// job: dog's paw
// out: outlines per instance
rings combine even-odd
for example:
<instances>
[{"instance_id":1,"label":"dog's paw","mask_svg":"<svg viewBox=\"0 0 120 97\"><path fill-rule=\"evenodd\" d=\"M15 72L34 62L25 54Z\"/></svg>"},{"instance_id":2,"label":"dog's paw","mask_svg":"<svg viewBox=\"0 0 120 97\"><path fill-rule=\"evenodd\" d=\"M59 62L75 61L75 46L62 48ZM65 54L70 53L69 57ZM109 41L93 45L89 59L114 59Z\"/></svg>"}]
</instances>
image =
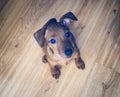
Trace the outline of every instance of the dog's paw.
<instances>
[{"instance_id":1,"label":"dog's paw","mask_svg":"<svg viewBox=\"0 0 120 97\"><path fill-rule=\"evenodd\" d=\"M59 79L59 77L61 74L60 67L59 66L55 66L53 70L52 71L52 75L55 79Z\"/></svg>"},{"instance_id":2,"label":"dog's paw","mask_svg":"<svg viewBox=\"0 0 120 97\"><path fill-rule=\"evenodd\" d=\"M48 61L46 56L45 54L42 58L42 62L45 63L49 62Z\"/></svg>"},{"instance_id":3,"label":"dog's paw","mask_svg":"<svg viewBox=\"0 0 120 97\"><path fill-rule=\"evenodd\" d=\"M57 71L51 75L56 79L59 79L60 73L61 72Z\"/></svg>"},{"instance_id":4,"label":"dog's paw","mask_svg":"<svg viewBox=\"0 0 120 97\"><path fill-rule=\"evenodd\" d=\"M83 69L81 70L85 69L85 65L84 62L79 62L77 65L78 70L79 69Z\"/></svg>"},{"instance_id":5,"label":"dog's paw","mask_svg":"<svg viewBox=\"0 0 120 97\"><path fill-rule=\"evenodd\" d=\"M81 70L85 69L85 64L83 60L79 58L80 59L76 60L76 65L78 69L83 69Z\"/></svg>"}]
</instances>

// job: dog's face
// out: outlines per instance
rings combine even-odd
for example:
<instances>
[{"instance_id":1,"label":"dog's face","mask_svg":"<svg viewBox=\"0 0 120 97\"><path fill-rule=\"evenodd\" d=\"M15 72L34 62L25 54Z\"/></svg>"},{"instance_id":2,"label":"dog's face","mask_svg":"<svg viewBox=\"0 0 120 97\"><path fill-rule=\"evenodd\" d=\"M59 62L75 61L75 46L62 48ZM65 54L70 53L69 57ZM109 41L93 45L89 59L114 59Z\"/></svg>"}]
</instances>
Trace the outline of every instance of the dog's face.
<instances>
[{"instance_id":1,"label":"dog's face","mask_svg":"<svg viewBox=\"0 0 120 97\"><path fill-rule=\"evenodd\" d=\"M49 54L50 55L58 57L69 58L73 55L75 51L73 50L75 50L74 43L75 43L74 38L72 34L67 27L64 26L58 23L51 23L53 24L49 25L47 29L44 38L45 36L45 42L47 49L47 51Z\"/></svg>"},{"instance_id":2,"label":"dog's face","mask_svg":"<svg viewBox=\"0 0 120 97\"><path fill-rule=\"evenodd\" d=\"M70 58L77 52L76 49L76 45L75 40L73 35L70 31L69 27L72 22L77 20L77 18L72 14L71 13L64 15L60 20L60 22L57 22L54 18L49 20L43 27L43 28L36 32L34 35L40 46L45 49L45 53L46 51L51 57L55 57L57 60L57 58L59 59L64 58L68 59L66 58Z\"/></svg>"}]
</instances>

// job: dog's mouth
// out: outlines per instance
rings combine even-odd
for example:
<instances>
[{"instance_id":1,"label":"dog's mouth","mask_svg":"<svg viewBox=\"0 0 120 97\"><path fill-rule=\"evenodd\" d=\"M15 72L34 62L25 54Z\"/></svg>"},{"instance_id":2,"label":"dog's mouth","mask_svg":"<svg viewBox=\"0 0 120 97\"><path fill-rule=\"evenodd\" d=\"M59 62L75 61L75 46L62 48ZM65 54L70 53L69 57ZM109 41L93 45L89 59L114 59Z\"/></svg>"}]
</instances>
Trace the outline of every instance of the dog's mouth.
<instances>
[{"instance_id":1,"label":"dog's mouth","mask_svg":"<svg viewBox=\"0 0 120 97\"><path fill-rule=\"evenodd\" d=\"M50 47L49 48L49 52L53 55L58 55L64 58L68 58L72 57L73 53L74 53L74 49L72 48L64 48L64 51L63 49L61 50L59 49L56 53L56 50L55 50Z\"/></svg>"},{"instance_id":2,"label":"dog's mouth","mask_svg":"<svg viewBox=\"0 0 120 97\"><path fill-rule=\"evenodd\" d=\"M74 48L69 48L71 47L67 48L67 47L61 50L60 51L59 53L61 57L65 58L69 58L73 56L74 50Z\"/></svg>"},{"instance_id":3,"label":"dog's mouth","mask_svg":"<svg viewBox=\"0 0 120 97\"><path fill-rule=\"evenodd\" d=\"M49 48L52 54L54 54L54 52L52 48Z\"/></svg>"}]
</instances>

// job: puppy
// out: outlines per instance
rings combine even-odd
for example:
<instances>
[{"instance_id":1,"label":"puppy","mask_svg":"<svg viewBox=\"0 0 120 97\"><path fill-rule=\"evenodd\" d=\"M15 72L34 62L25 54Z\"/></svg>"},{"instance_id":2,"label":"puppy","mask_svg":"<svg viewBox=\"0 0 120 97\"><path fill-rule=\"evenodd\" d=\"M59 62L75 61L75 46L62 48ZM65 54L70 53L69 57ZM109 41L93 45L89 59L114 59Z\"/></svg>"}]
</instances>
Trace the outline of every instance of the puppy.
<instances>
[{"instance_id":1,"label":"puppy","mask_svg":"<svg viewBox=\"0 0 120 97\"><path fill-rule=\"evenodd\" d=\"M34 36L36 40L40 46L43 50L45 54L42 59L42 60L44 63L48 63L50 67L52 76L56 79L58 79L61 74L60 68L61 70L62 65L66 64L73 59L75 60L75 63L78 69L79 68L84 69L85 67L84 61L82 60L80 56L80 52L76 44L75 38L70 30L70 25L75 21L77 21L77 19L75 15L71 12L68 12L60 18L59 22L54 18L50 19L43 27L36 32L35 31Z\"/></svg>"}]
</instances>

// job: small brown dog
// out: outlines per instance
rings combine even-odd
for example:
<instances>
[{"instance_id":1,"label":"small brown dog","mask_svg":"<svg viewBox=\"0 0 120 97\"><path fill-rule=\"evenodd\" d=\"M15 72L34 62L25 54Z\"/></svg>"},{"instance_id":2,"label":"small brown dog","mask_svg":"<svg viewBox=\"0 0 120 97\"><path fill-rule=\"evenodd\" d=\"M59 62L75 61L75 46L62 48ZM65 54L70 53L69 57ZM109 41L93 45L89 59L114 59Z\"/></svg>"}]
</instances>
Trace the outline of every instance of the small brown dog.
<instances>
[{"instance_id":1,"label":"small brown dog","mask_svg":"<svg viewBox=\"0 0 120 97\"><path fill-rule=\"evenodd\" d=\"M45 54L42 59L42 60L44 63L48 63L51 69L52 76L57 79L58 79L61 73L61 71L60 70L62 65L67 64L70 60L74 59L77 67L78 68L84 69L85 67L85 65L83 61L80 56L80 52L76 44L75 38L74 37L69 28L72 22L77 21L77 19L73 13L71 12L69 12L67 13L61 17L60 21L58 23L57 20L54 18L50 19L41 29L34 33L34 36L36 40L40 46L43 50Z\"/></svg>"}]
</instances>

